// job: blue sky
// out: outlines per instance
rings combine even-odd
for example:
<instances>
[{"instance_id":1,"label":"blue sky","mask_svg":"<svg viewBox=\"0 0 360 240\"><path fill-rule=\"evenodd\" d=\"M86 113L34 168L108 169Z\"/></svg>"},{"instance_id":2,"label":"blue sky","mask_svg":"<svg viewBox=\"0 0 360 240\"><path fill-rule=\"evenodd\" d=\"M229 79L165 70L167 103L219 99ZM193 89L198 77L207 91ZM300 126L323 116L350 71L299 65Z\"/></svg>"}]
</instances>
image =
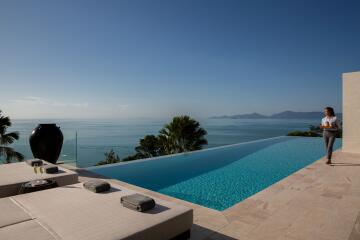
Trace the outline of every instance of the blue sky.
<instances>
[{"instance_id":1,"label":"blue sky","mask_svg":"<svg viewBox=\"0 0 360 240\"><path fill-rule=\"evenodd\" d=\"M341 111L341 73L360 70L360 1L307 0L301 1L290 0L208 1L187 0L161 1L139 0L103 1L54 1L33 1L1 0L0 5L0 109L14 118L108 118L167 117L179 114L190 114L195 117L256 112L268 114L285 110L306 111L321 111L325 105L334 106L337 111Z\"/></svg>"}]
</instances>

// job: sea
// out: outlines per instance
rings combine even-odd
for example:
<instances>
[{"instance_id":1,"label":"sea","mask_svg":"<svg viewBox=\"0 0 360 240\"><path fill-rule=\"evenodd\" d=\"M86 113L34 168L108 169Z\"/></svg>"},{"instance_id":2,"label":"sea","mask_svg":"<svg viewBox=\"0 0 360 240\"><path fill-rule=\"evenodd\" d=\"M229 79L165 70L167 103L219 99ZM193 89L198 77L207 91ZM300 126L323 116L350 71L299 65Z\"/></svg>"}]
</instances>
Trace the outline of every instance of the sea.
<instances>
[{"instance_id":1,"label":"sea","mask_svg":"<svg viewBox=\"0 0 360 240\"><path fill-rule=\"evenodd\" d=\"M26 119L12 119L12 125L7 131L18 131L20 134L20 139L12 145L14 149L25 155L27 159L33 157L29 144L29 137L33 129L40 123L56 123L62 131L64 136L64 141L62 150L59 161L65 163L77 165L79 167L87 167L95 165L98 162L105 159L104 154L112 149L121 158L134 154L135 152L134 148L138 145L139 139L149 134L156 135L163 126L172 119L142 119L116 119L118 120L80 119L73 120L67 119L62 120ZM308 130L310 125L319 125L320 119L212 119L197 119L201 125L207 132L206 137L209 143L203 148L209 148L273 137L286 135L289 132L297 130Z\"/></svg>"}]
</instances>

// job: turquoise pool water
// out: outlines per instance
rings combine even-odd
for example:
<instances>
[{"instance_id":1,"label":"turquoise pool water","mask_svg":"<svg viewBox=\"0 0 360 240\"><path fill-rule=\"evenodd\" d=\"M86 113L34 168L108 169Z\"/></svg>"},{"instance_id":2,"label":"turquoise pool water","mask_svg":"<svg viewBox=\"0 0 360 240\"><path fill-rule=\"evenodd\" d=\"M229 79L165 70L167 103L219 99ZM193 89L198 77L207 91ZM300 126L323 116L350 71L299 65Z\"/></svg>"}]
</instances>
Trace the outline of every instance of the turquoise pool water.
<instances>
[{"instance_id":1,"label":"turquoise pool water","mask_svg":"<svg viewBox=\"0 0 360 240\"><path fill-rule=\"evenodd\" d=\"M217 210L224 210L258 192L324 156L324 146L322 138L282 137L273 138L215 148L189 153L137 161L90 168L93 172L123 181L197 204ZM334 148L338 149L341 145L341 140L337 138Z\"/></svg>"}]
</instances>

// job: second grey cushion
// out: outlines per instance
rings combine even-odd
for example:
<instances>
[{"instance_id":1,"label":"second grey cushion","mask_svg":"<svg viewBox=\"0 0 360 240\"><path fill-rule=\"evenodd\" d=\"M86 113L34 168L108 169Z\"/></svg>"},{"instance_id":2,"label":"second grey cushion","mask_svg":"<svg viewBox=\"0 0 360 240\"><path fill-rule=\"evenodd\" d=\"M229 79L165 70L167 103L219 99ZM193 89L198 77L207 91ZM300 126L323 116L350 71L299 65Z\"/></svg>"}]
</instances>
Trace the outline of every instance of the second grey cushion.
<instances>
[{"instance_id":1,"label":"second grey cushion","mask_svg":"<svg viewBox=\"0 0 360 240\"><path fill-rule=\"evenodd\" d=\"M59 171L57 166L56 165L52 165L48 164L47 165L43 165L43 167L42 167L46 173L50 174L57 173L59 172L57 171Z\"/></svg>"},{"instance_id":2,"label":"second grey cushion","mask_svg":"<svg viewBox=\"0 0 360 240\"><path fill-rule=\"evenodd\" d=\"M84 188L85 188L93 192L97 193L106 192L104 191L109 191L111 187L109 183L105 181L101 180L93 179L88 181L83 184Z\"/></svg>"},{"instance_id":3,"label":"second grey cushion","mask_svg":"<svg viewBox=\"0 0 360 240\"><path fill-rule=\"evenodd\" d=\"M141 194L136 193L131 195L121 197L121 202L123 205L123 206L134 210L141 211L141 212L149 210L155 207L155 203L154 199L151 198L143 195Z\"/></svg>"}]
</instances>

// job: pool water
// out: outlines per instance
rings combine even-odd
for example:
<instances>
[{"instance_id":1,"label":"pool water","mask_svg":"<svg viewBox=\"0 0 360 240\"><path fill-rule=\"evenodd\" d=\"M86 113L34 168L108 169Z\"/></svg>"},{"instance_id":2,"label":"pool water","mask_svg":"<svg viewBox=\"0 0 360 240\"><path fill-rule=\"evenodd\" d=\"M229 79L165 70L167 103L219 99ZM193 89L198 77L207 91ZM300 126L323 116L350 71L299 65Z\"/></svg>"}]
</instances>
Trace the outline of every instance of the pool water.
<instances>
[{"instance_id":1,"label":"pool water","mask_svg":"<svg viewBox=\"0 0 360 240\"><path fill-rule=\"evenodd\" d=\"M221 147L188 153L123 163L89 168L93 172L149 189L210 208L222 211L275 183L302 168L323 157L324 153L324 144L322 138L284 137L267 139ZM341 139L337 139L334 146L334 150L341 147Z\"/></svg>"}]
</instances>

